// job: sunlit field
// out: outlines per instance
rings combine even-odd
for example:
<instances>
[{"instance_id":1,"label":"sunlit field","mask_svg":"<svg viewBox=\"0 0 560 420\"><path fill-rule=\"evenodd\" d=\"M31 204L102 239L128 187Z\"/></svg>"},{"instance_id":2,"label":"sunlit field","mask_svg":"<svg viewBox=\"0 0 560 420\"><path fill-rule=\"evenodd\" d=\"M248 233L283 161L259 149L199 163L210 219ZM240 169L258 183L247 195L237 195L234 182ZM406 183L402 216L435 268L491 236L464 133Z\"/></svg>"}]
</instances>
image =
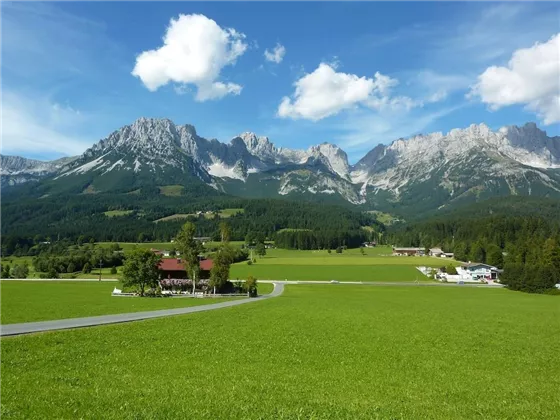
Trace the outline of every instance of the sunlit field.
<instances>
[{"instance_id":1,"label":"sunlit field","mask_svg":"<svg viewBox=\"0 0 560 420\"><path fill-rule=\"evenodd\" d=\"M116 282L30 281L0 281L2 302L1 309L1 323L5 324L60 319L143 311L175 308L221 302L232 298L209 298L205 299L183 298L152 298L118 297L111 296L112 289L121 286ZM259 286L259 293L269 293L272 289L272 285L264 284Z\"/></svg>"},{"instance_id":2,"label":"sunlit field","mask_svg":"<svg viewBox=\"0 0 560 420\"><path fill-rule=\"evenodd\" d=\"M555 419L560 411L560 365L556 362L560 351L560 315L557 297L475 288L373 287L345 285L289 285L282 296L253 304L207 312L123 324L2 338L2 417L22 419L48 417L52 418L235 419L389 419L472 419L476 418Z\"/></svg>"}]
</instances>

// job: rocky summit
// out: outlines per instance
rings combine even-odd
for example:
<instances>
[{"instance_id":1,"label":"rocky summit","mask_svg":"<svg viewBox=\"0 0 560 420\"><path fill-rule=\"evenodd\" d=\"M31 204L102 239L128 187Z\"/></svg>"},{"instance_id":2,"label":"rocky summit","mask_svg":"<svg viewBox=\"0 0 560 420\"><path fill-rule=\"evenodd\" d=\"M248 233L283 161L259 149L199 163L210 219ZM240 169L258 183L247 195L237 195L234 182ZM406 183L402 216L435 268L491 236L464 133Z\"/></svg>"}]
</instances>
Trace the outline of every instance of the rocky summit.
<instances>
[{"instance_id":1,"label":"rocky summit","mask_svg":"<svg viewBox=\"0 0 560 420\"><path fill-rule=\"evenodd\" d=\"M305 150L278 148L267 138L247 131L225 143L200 137L192 125L176 125L168 119L140 118L132 124L121 128L95 144L80 156L45 162L10 156L2 156L2 187L44 179L59 190L64 190L64 184L75 186L77 179L83 187L97 192L124 191L145 183L159 185L202 183L227 194L251 197L300 197L367 205L381 208L398 203L426 208L441 207L453 202L477 199L500 195L560 196L560 137L549 137L532 122L521 127L510 126L494 131L483 124L452 130L447 133L434 133L396 140L389 144L376 146L354 165L349 164L346 152L334 144L322 143Z\"/></svg>"}]
</instances>

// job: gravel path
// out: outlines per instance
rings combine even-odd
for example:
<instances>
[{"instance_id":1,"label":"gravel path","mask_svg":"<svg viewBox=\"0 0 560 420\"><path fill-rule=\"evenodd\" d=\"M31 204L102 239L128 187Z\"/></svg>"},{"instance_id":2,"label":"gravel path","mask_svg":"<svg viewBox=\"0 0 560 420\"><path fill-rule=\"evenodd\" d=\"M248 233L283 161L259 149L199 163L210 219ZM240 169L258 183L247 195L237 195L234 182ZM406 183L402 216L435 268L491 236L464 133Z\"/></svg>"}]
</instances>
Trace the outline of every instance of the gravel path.
<instances>
[{"instance_id":1,"label":"gravel path","mask_svg":"<svg viewBox=\"0 0 560 420\"><path fill-rule=\"evenodd\" d=\"M0 336L6 336L65 329L86 327L134 321L161 317L186 314L212 310L235 306L263 300L273 297L279 296L284 291L284 284L274 283L274 288L272 293L254 298L248 298L192 307L161 310L140 312L77 318L25 323L0 325Z\"/></svg>"}]
</instances>

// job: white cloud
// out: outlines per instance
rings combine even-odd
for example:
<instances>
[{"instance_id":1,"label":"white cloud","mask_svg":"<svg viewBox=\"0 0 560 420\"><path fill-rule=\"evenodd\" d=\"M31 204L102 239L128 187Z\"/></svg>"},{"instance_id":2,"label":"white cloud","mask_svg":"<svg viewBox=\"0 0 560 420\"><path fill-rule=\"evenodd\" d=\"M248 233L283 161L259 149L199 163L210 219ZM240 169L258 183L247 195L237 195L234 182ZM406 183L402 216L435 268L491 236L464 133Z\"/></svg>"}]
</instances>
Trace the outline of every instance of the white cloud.
<instances>
[{"instance_id":1,"label":"white cloud","mask_svg":"<svg viewBox=\"0 0 560 420\"><path fill-rule=\"evenodd\" d=\"M135 66L132 74L140 78L144 84L150 91L154 91L170 82L175 82L182 85L192 84L197 87L196 100L201 101L221 98L229 94L238 95L242 89L240 85L233 83L225 83L217 80L222 69L226 66L235 64L237 58L244 54L248 47L245 41L245 35L232 28L222 28L213 20L199 14L181 15L176 19L171 19L163 39L164 45L155 50L144 51L137 57Z\"/></svg>"},{"instance_id":2,"label":"white cloud","mask_svg":"<svg viewBox=\"0 0 560 420\"><path fill-rule=\"evenodd\" d=\"M283 59L286 52L286 50L284 46L278 43L272 51L269 51L267 48L264 53L264 54L266 61L273 62L279 64Z\"/></svg>"},{"instance_id":3,"label":"white cloud","mask_svg":"<svg viewBox=\"0 0 560 420\"><path fill-rule=\"evenodd\" d=\"M520 104L526 105L527 109L537 113L547 125L553 123L560 122L560 33L551 37L546 43L537 43L529 48L520 49L514 52L506 67L490 66L478 77L478 81L471 91L469 96L479 96L483 102L489 105L491 109L495 110L505 106Z\"/></svg>"},{"instance_id":4,"label":"white cloud","mask_svg":"<svg viewBox=\"0 0 560 420\"><path fill-rule=\"evenodd\" d=\"M4 91L2 103L2 153L7 154L44 155L56 156L65 155L73 155L81 153L90 145L91 141L76 133L77 129L84 124L87 117L73 108L50 101L46 98L35 96L31 98L10 92Z\"/></svg>"},{"instance_id":5,"label":"white cloud","mask_svg":"<svg viewBox=\"0 0 560 420\"><path fill-rule=\"evenodd\" d=\"M395 108L408 109L417 103L408 97L400 97L390 98L390 89L399 84L397 80L381 74L379 72L375 73L374 78L360 77L356 75L339 72L331 65L322 62L316 70L302 77L294 83L295 91L292 98L284 96L278 108L278 116L283 118L304 119L315 121L338 114L342 110L356 107L361 104L378 110L389 108Z\"/></svg>"}]
</instances>

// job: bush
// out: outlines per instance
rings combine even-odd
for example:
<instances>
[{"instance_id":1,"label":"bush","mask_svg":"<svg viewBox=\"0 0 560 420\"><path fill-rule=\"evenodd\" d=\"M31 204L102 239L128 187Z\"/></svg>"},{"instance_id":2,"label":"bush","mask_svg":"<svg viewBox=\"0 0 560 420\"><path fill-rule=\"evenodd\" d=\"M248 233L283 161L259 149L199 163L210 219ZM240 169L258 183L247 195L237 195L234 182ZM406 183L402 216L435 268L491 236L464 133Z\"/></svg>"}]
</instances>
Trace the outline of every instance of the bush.
<instances>
[{"instance_id":1,"label":"bush","mask_svg":"<svg viewBox=\"0 0 560 420\"><path fill-rule=\"evenodd\" d=\"M245 282L244 285L244 289L248 294L251 297L256 297L257 295L257 279L252 276L249 276Z\"/></svg>"},{"instance_id":2,"label":"bush","mask_svg":"<svg viewBox=\"0 0 560 420\"><path fill-rule=\"evenodd\" d=\"M250 259L248 262L247 260L247 265L252 265L253 263Z\"/></svg>"},{"instance_id":3,"label":"bush","mask_svg":"<svg viewBox=\"0 0 560 420\"><path fill-rule=\"evenodd\" d=\"M555 288L544 291L544 294L551 295L560 295L560 289Z\"/></svg>"},{"instance_id":4,"label":"bush","mask_svg":"<svg viewBox=\"0 0 560 420\"><path fill-rule=\"evenodd\" d=\"M341 254L342 252L342 246L341 248L340 246L336 248L336 253Z\"/></svg>"},{"instance_id":5,"label":"bush","mask_svg":"<svg viewBox=\"0 0 560 420\"><path fill-rule=\"evenodd\" d=\"M111 269L110 273L113 274L117 274L117 268L113 266Z\"/></svg>"}]
</instances>

